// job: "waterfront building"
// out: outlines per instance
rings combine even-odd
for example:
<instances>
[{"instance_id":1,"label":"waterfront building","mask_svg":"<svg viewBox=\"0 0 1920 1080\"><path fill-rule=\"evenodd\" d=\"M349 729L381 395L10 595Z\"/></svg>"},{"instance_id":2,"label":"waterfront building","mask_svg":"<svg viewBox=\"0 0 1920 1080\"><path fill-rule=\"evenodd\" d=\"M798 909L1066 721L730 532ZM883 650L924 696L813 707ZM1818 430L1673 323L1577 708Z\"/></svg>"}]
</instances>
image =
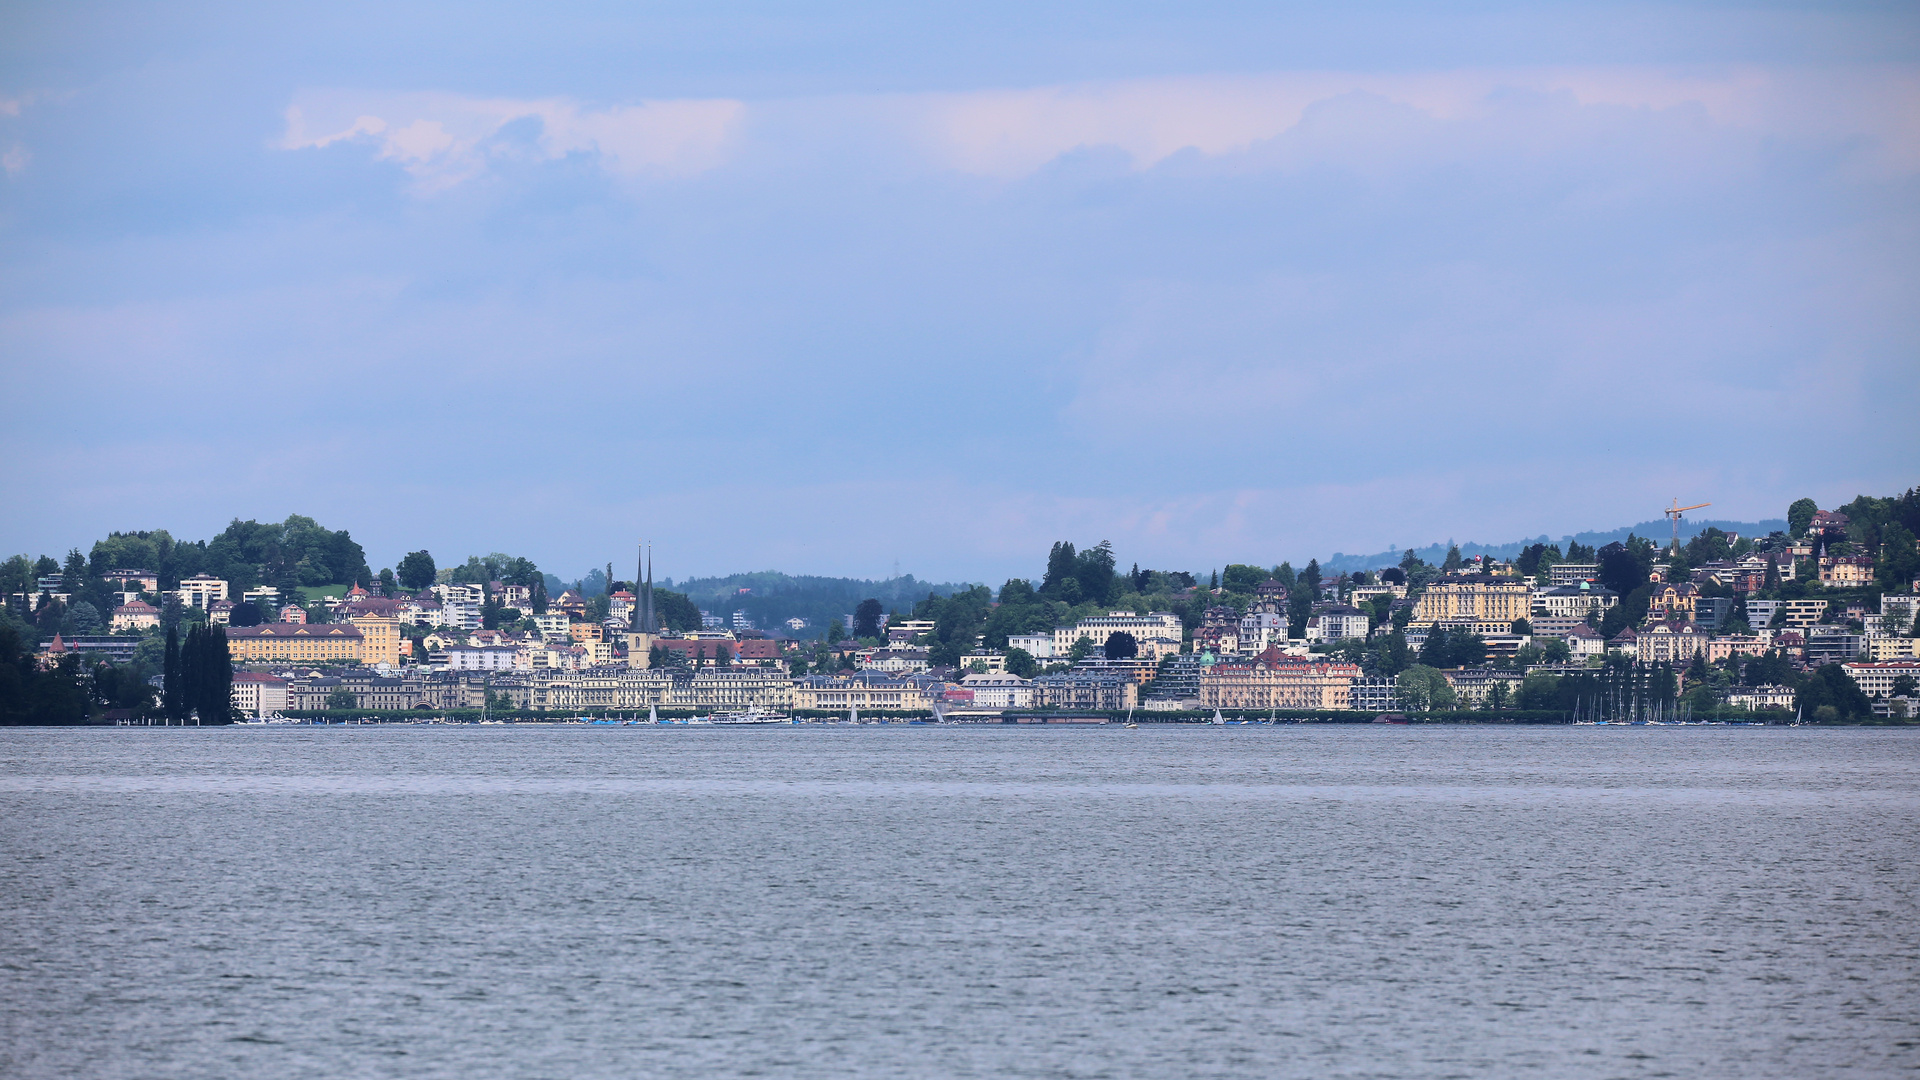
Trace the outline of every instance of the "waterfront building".
<instances>
[{"instance_id":1,"label":"waterfront building","mask_svg":"<svg viewBox=\"0 0 1920 1080\"><path fill-rule=\"evenodd\" d=\"M1352 683L1362 675L1359 666L1343 660L1305 659L1288 656L1271 647L1250 661L1217 664L1205 669L1200 678L1200 703L1204 708L1345 710L1350 707Z\"/></svg>"},{"instance_id":2,"label":"waterfront building","mask_svg":"<svg viewBox=\"0 0 1920 1080\"><path fill-rule=\"evenodd\" d=\"M1022 709L1030 707L1032 699L1032 688L1029 680L1002 672L997 674L968 674L962 680L962 687L972 693L972 703L976 708L999 709Z\"/></svg>"},{"instance_id":3,"label":"waterfront building","mask_svg":"<svg viewBox=\"0 0 1920 1080\"><path fill-rule=\"evenodd\" d=\"M1138 684L1131 678L1113 674L1098 674L1082 671L1039 676L1032 680L1032 708L1077 709L1115 711L1135 707L1138 703Z\"/></svg>"},{"instance_id":4,"label":"waterfront building","mask_svg":"<svg viewBox=\"0 0 1920 1080\"><path fill-rule=\"evenodd\" d=\"M238 671L233 673L230 694L231 705L239 715L262 720L289 708L288 680L268 673Z\"/></svg>"}]
</instances>

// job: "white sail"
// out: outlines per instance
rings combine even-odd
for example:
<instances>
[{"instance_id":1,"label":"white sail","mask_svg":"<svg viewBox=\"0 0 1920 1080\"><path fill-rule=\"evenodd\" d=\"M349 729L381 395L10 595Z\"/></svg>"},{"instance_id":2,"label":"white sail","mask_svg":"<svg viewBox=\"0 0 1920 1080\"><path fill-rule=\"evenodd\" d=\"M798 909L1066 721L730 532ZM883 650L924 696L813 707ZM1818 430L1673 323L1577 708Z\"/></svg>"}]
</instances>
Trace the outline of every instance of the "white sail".
<instances>
[{"instance_id":1,"label":"white sail","mask_svg":"<svg viewBox=\"0 0 1920 1080\"><path fill-rule=\"evenodd\" d=\"M656 705L649 704L649 722L656 724L659 722Z\"/></svg>"},{"instance_id":2,"label":"white sail","mask_svg":"<svg viewBox=\"0 0 1920 1080\"><path fill-rule=\"evenodd\" d=\"M1224 725L1225 721L1219 709L1216 709L1211 722L1215 725Z\"/></svg>"}]
</instances>

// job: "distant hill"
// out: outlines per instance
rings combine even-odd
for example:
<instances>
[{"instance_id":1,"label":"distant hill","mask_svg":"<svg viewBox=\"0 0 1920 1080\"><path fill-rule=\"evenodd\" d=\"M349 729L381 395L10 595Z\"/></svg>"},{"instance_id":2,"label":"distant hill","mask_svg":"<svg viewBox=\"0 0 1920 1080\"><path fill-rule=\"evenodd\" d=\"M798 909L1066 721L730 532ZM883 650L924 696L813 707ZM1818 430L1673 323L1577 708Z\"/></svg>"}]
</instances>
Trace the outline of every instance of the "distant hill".
<instances>
[{"instance_id":1,"label":"distant hill","mask_svg":"<svg viewBox=\"0 0 1920 1080\"><path fill-rule=\"evenodd\" d=\"M1606 531L1592 531L1558 537L1541 536L1498 544L1465 542L1458 545L1464 557L1490 555L1500 559L1510 559L1526 546L1536 543L1558 543L1564 551L1570 540L1592 547L1623 540L1630 534L1651 538L1664 544L1671 533L1670 523L1664 517ZM1764 536L1773 531L1785 531L1788 523L1783 519L1770 519L1754 522L1683 518L1680 524L1680 537L1683 542L1711 527L1749 537ZM1405 548L1366 555L1353 555L1337 552L1321 563L1323 571L1329 573L1369 570L1397 565L1404 556ZM1427 563L1437 564L1443 561L1451 542L1440 542L1412 549Z\"/></svg>"}]
</instances>

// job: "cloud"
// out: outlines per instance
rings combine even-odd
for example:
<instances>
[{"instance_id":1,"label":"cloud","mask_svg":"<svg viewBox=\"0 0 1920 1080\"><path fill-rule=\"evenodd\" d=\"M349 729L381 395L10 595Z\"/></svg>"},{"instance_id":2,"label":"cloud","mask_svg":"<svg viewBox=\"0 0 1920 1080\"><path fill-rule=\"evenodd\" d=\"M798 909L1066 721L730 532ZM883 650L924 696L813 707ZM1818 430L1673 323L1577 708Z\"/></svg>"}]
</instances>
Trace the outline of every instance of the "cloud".
<instances>
[{"instance_id":1,"label":"cloud","mask_svg":"<svg viewBox=\"0 0 1920 1080\"><path fill-rule=\"evenodd\" d=\"M1357 93L1402 106L1429 120L1467 122L1497 110L1510 95L1559 96L1578 106L1613 106L1645 111L1695 110L1714 125L1792 137L1865 139L1859 156L1880 174L1905 175L1920 169L1920 68L1884 66L1837 76L1830 71L1745 67L1694 74L1644 66L1572 68L1482 68L1410 73L1311 71L1259 75L1147 78L958 92L852 95L749 102L732 99L669 99L595 109L566 98L504 99L451 94L313 90L295 96L280 145L293 150L359 139L379 146L379 157L400 163L429 192L451 187L501 161L592 153L612 173L626 177L692 177L721 168L751 141L762 155L801 155L827 131L855 158L887 159L905 147L930 167L1001 180L1022 179L1077 151L1106 147L1121 153L1132 170L1148 170L1186 152L1213 159L1241 157L1302 126L1316 107ZM1241 165L1276 169L1290 163L1270 156ZM1379 134L1360 125L1351 139L1377 142ZM1336 137L1319 148L1336 152L1344 143Z\"/></svg>"},{"instance_id":2,"label":"cloud","mask_svg":"<svg viewBox=\"0 0 1920 1080\"><path fill-rule=\"evenodd\" d=\"M1461 120L1483 112L1505 93L1565 94L1580 105L1612 105L1643 109L1700 108L1717 123L1791 134L1863 134L1874 138L1887 165L1906 172L1920 166L1920 73L1909 67L1883 67L1837 79L1832 72L1738 67L1711 74L1684 74L1647 66L1559 69L1493 68L1406 74L1351 72L1299 72L1252 76L1166 78L916 96L909 105L927 153L954 170L1005 178L1026 176L1073 150L1105 146L1125 152L1135 169L1148 169L1185 150L1213 156L1238 153L1297 127L1313 105L1353 93L1378 96L1438 119Z\"/></svg>"},{"instance_id":3,"label":"cloud","mask_svg":"<svg viewBox=\"0 0 1920 1080\"><path fill-rule=\"evenodd\" d=\"M372 93L316 90L300 93L286 111L286 129L278 145L284 149L322 148L341 141L368 141L378 146L380 158L400 163L427 191L443 190L479 174L498 158L553 160L579 153L594 154L611 173L628 178L667 178L697 175L722 165L745 108L741 102L723 99L682 99L594 109L564 98L529 100L472 97L447 93Z\"/></svg>"}]
</instances>

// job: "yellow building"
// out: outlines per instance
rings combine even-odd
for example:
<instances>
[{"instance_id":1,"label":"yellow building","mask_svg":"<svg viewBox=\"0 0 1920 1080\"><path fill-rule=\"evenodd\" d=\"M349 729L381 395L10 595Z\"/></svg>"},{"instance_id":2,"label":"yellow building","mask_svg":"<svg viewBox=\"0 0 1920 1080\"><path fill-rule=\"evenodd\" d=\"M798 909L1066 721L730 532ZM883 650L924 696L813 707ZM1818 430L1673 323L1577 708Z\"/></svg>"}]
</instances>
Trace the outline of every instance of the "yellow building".
<instances>
[{"instance_id":1,"label":"yellow building","mask_svg":"<svg viewBox=\"0 0 1920 1080\"><path fill-rule=\"evenodd\" d=\"M1894 661L1920 658L1920 638L1884 636L1870 636L1863 639L1862 645L1864 658L1870 661Z\"/></svg>"},{"instance_id":2,"label":"yellow building","mask_svg":"<svg viewBox=\"0 0 1920 1080\"><path fill-rule=\"evenodd\" d=\"M397 666L400 658L400 644L399 621L397 617L357 616L348 620L362 635L362 662L370 665L383 663Z\"/></svg>"},{"instance_id":3,"label":"yellow building","mask_svg":"<svg viewBox=\"0 0 1920 1080\"><path fill-rule=\"evenodd\" d=\"M1508 624L1531 616L1531 591L1525 582L1485 574L1441 579L1430 584L1417 602L1413 621L1425 623L1456 621L1471 621Z\"/></svg>"},{"instance_id":4,"label":"yellow building","mask_svg":"<svg viewBox=\"0 0 1920 1080\"><path fill-rule=\"evenodd\" d=\"M227 629L230 654L235 662L263 662L282 661L298 663L361 662L363 635L358 628L349 624L310 624L274 623Z\"/></svg>"}]
</instances>

